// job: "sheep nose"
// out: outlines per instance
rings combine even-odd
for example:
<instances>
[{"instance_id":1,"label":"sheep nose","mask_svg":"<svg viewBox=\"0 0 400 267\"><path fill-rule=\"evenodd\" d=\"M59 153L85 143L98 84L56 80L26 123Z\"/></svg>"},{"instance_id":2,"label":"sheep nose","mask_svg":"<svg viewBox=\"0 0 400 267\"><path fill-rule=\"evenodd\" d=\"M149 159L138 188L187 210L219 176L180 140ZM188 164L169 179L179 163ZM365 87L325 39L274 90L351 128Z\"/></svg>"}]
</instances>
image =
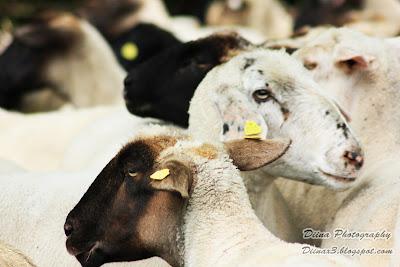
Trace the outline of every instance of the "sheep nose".
<instances>
[{"instance_id":1,"label":"sheep nose","mask_svg":"<svg viewBox=\"0 0 400 267\"><path fill-rule=\"evenodd\" d=\"M347 151L344 153L344 157L346 161L349 165L354 166L356 170L358 170L363 166L364 160L363 156L362 156L361 152L355 151Z\"/></svg>"},{"instance_id":2,"label":"sheep nose","mask_svg":"<svg viewBox=\"0 0 400 267\"><path fill-rule=\"evenodd\" d=\"M64 226L64 231L66 236L69 237L72 233L74 229L72 223L70 222L66 222Z\"/></svg>"}]
</instances>

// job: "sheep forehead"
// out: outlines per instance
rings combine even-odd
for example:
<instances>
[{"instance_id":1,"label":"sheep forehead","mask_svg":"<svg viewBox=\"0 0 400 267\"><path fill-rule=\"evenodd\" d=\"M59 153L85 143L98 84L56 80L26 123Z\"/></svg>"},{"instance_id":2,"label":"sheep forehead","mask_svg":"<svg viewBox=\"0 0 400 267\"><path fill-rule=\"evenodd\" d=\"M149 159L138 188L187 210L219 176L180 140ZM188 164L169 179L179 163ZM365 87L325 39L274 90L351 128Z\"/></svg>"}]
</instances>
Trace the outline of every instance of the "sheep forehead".
<instances>
[{"instance_id":1,"label":"sheep forehead","mask_svg":"<svg viewBox=\"0 0 400 267\"><path fill-rule=\"evenodd\" d=\"M316 52L309 48L312 48L320 49L325 52L331 53L331 51L340 48L344 48L351 49L355 51L369 52L370 53L377 50L377 48L380 48L380 42L377 38L373 38L356 31L346 28L334 28L324 32L304 47L299 50L304 50L306 49L310 52Z\"/></svg>"},{"instance_id":2,"label":"sheep forehead","mask_svg":"<svg viewBox=\"0 0 400 267\"><path fill-rule=\"evenodd\" d=\"M176 136L164 135L159 134L161 135L147 136L140 136L135 139L124 146L124 148L119 152L120 156L123 152L131 149L135 149L139 144L142 145L144 144L149 152L150 156L149 162L153 162L158 158L159 158L161 153L169 148L174 146L177 142L178 140Z\"/></svg>"},{"instance_id":3,"label":"sheep forehead","mask_svg":"<svg viewBox=\"0 0 400 267\"><path fill-rule=\"evenodd\" d=\"M222 151L222 148L220 144L203 143L202 141L192 140L190 138L178 140L174 146L167 149L160 153L159 160L173 155L175 159L181 159L184 161L190 161L192 164L197 165L202 164L206 160L212 160L217 159Z\"/></svg>"},{"instance_id":4,"label":"sheep forehead","mask_svg":"<svg viewBox=\"0 0 400 267\"><path fill-rule=\"evenodd\" d=\"M312 87L315 85L311 85L312 81L310 74L306 72L301 63L282 51L272 51L262 50L257 52L244 53L237 59L241 64L234 63L241 66L242 84L245 90L256 90L265 87L265 83L274 83L280 86L279 88L287 90L294 90L306 87Z\"/></svg>"}]
</instances>

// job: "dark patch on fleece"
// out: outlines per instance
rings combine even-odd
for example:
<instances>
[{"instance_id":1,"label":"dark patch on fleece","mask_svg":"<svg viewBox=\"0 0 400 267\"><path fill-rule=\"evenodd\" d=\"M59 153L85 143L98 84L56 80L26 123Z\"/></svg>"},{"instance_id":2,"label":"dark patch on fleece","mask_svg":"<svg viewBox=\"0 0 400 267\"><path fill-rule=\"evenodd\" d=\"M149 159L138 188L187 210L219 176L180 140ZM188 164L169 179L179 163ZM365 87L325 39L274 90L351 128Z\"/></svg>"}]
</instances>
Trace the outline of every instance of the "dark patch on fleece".
<instances>
[{"instance_id":1,"label":"dark patch on fleece","mask_svg":"<svg viewBox=\"0 0 400 267\"><path fill-rule=\"evenodd\" d=\"M243 70L245 70L251 66L254 65L255 61L255 59L253 58L245 58L245 64L243 68Z\"/></svg>"},{"instance_id":2,"label":"dark patch on fleece","mask_svg":"<svg viewBox=\"0 0 400 267\"><path fill-rule=\"evenodd\" d=\"M344 135L347 140L349 137L348 133L349 131L349 130L345 123L338 123L337 125L337 129L342 129Z\"/></svg>"}]
</instances>

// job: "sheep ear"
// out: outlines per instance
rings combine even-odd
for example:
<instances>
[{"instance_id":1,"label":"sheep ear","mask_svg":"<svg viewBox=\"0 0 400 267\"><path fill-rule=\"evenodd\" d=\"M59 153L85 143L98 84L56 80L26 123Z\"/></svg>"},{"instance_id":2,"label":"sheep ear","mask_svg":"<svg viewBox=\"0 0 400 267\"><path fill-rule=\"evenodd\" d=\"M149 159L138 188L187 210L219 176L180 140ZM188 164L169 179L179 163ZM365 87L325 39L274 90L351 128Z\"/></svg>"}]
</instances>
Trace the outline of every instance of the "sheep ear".
<instances>
[{"instance_id":1,"label":"sheep ear","mask_svg":"<svg viewBox=\"0 0 400 267\"><path fill-rule=\"evenodd\" d=\"M153 178L151 178L150 186L157 190L161 190L179 193L182 198L189 198L190 194L190 189L192 182L192 172L190 167L183 163L176 160L171 160L161 165L160 168L165 171L169 174Z\"/></svg>"},{"instance_id":2,"label":"sheep ear","mask_svg":"<svg viewBox=\"0 0 400 267\"><path fill-rule=\"evenodd\" d=\"M375 62L375 57L371 55L359 53L359 52L348 49L340 49L337 54L336 57L336 63L339 67L343 67L347 70L364 69L370 68L372 67L374 62Z\"/></svg>"},{"instance_id":3,"label":"sheep ear","mask_svg":"<svg viewBox=\"0 0 400 267\"><path fill-rule=\"evenodd\" d=\"M291 143L292 142L288 139L256 140L249 140L244 139L240 140L237 140L226 142L224 144L226 150L229 155L239 170L244 171L249 171L257 169L262 167L274 161L282 156L288 149Z\"/></svg>"}]
</instances>

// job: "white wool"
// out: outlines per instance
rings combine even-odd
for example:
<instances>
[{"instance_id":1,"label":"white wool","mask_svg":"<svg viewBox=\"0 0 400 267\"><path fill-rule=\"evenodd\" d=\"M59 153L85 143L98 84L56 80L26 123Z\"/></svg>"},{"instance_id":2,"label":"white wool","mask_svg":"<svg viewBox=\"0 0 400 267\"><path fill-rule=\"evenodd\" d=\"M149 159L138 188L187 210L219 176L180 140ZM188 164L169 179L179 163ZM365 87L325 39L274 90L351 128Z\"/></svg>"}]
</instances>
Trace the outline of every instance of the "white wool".
<instances>
[{"instance_id":1,"label":"white wool","mask_svg":"<svg viewBox=\"0 0 400 267\"><path fill-rule=\"evenodd\" d=\"M364 33L368 35L379 37L388 37L397 35L400 31L400 24L399 20L400 12L400 2L397 0L365 0L362 10L358 11L352 12L353 21L345 25L353 29Z\"/></svg>"},{"instance_id":2,"label":"white wool","mask_svg":"<svg viewBox=\"0 0 400 267\"><path fill-rule=\"evenodd\" d=\"M245 187L239 172L232 164L228 156L220 153L217 159L209 160L185 153L184 149L188 147L190 143L186 142L178 142L176 146L164 152L164 155L174 154L186 159L190 158L196 167L196 174L194 184L185 215L183 228L184 238L184 266L191 266L244 266L293 266L356 266L358 265L344 257L334 255L311 255L303 254L301 245L282 242L270 233L262 224L255 214L248 199Z\"/></svg>"},{"instance_id":3,"label":"white wool","mask_svg":"<svg viewBox=\"0 0 400 267\"><path fill-rule=\"evenodd\" d=\"M257 30L268 38L272 39L279 38L287 38L292 34L293 28L293 18L282 5L278 0L246 0L242 2L246 5L244 11L241 10L237 11L229 9L226 5L226 3L215 1L210 6L207 12L206 18L208 25L226 25L245 26Z\"/></svg>"},{"instance_id":4,"label":"white wool","mask_svg":"<svg viewBox=\"0 0 400 267\"><path fill-rule=\"evenodd\" d=\"M108 114L119 113L122 108L112 107L98 107L78 110L63 110L45 113L41 113L26 115L0 110L0 158L12 161L24 168L31 170L53 170L58 168L68 145L72 142L73 138L79 134L85 126Z\"/></svg>"},{"instance_id":5,"label":"white wool","mask_svg":"<svg viewBox=\"0 0 400 267\"><path fill-rule=\"evenodd\" d=\"M111 105L123 103L122 95L123 83L126 73L119 64L107 42L93 26L83 20L79 20L79 28L81 35L78 41L69 53L53 58L48 62L44 72L45 78L53 84L60 93L65 95L75 107L88 107L98 105Z\"/></svg>"},{"instance_id":6,"label":"white wool","mask_svg":"<svg viewBox=\"0 0 400 267\"><path fill-rule=\"evenodd\" d=\"M320 230L326 229L331 230L340 227L351 230L362 231L380 231L385 230L391 232L393 236L389 241L377 240L364 240L360 241L337 239L322 240L322 247L339 246L345 245L354 248L372 247L379 248L397 248L393 255L363 255L360 259L364 266L388 266L391 260L391 266L398 266L399 240L400 199L399 184L400 170L398 166L399 156L398 157L400 135L398 102L400 98L398 74L400 67L397 47L383 40L364 36L363 34L346 29L333 29L322 34L293 55L304 62L309 61L318 63L318 67L311 72L315 78L326 90L344 109L352 119L351 124L364 146L366 161L357 186L344 192L339 193L320 188L288 181L278 181L278 186L288 204L290 212L301 228L311 227ZM373 59L368 64L368 72L356 72L349 75L335 67L336 60L342 51L351 52L351 55Z\"/></svg>"},{"instance_id":7,"label":"white wool","mask_svg":"<svg viewBox=\"0 0 400 267\"><path fill-rule=\"evenodd\" d=\"M171 22L170 27L165 29L170 31L180 40L185 42L200 39L198 38L203 38L215 33L228 31L237 32L241 36L247 40L254 44L258 44L264 42L267 37L262 33L256 30L249 27L238 26L234 25L216 26L208 26L202 27L199 22L195 19L190 17L183 17L179 16L171 18Z\"/></svg>"},{"instance_id":8,"label":"white wool","mask_svg":"<svg viewBox=\"0 0 400 267\"><path fill-rule=\"evenodd\" d=\"M108 114L87 125L74 139L66 150L62 161L61 168L65 170L79 170L88 166L95 168L100 171L109 161L122 147L126 143L133 138L142 135L155 135L159 132L165 132L165 127L157 124L162 122L152 119L144 119L133 115L124 110ZM180 131L180 128L170 126L171 132Z\"/></svg>"},{"instance_id":9,"label":"white wool","mask_svg":"<svg viewBox=\"0 0 400 267\"><path fill-rule=\"evenodd\" d=\"M0 157L0 173L5 173L3 174L11 173L24 172L25 170L13 162L8 160L2 159Z\"/></svg>"},{"instance_id":10,"label":"white wool","mask_svg":"<svg viewBox=\"0 0 400 267\"><path fill-rule=\"evenodd\" d=\"M0 241L0 266L5 267L35 267L30 261L27 257L17 250Z\"/></svg>"}]
</instances>

